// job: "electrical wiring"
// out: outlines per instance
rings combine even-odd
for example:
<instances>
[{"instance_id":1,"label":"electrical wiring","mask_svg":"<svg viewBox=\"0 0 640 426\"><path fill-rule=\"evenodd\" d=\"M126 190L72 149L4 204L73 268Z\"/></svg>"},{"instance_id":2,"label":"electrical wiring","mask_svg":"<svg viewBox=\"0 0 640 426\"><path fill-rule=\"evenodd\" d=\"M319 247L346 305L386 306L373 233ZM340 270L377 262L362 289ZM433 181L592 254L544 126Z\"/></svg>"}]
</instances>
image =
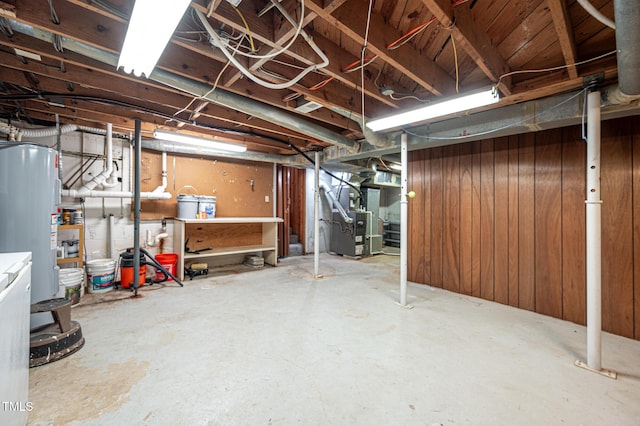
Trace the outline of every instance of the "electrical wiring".
<instances>
[{"instance_id":1,"label":"electrical wiring","mask_svg":"<svg viewBox=\"0 0 640 426\"><path fill-rule=\"evenodd\" d=\"M456 46L455 41L453 35L450 35L450 37L452 44L454 56L455 69L456 83L456 93L459 93L459 74L458 59Z\"/></svg>"},{"instance_id":2,"label":"electrical wiring","mask_svg":"<svg viewBox=\"0 0 640 426\"><path fill-rule=\"evenodd\" d=\"M287 62L281 60L275 59L271 59L271 62L277 63L281 65L300 70L304 70L306 68L304 67ZM318 70L314 70L313 72L319 74L319 75L323 75L325 74Z\"/></svg>"},{"instance_id":3,"label":"electrical wiring","mask_svg":"<svg viewBox=\"0 0 640 426\"><path fill-rule=\"evenodd\" d=\"M616 54L618 50L614 50L603 54L596 57L581 61L571 64L567 64L543 69L521 70L513 71L506 73L500 76L496 84L498 84L505 78L509 76L520 74L533 73L538 73L554 71L575 66L579 66L591 62Z\"/></svg>"},{"instance_id":4,"label":"electrical wiring","mask_svg":"<svg viewBox=\"0 0 640 426\"><path fill-rule=\"evenodd\" d=\"M131 17L129 16L123 12L117 9L113 6L101 0L91 0L91 3L95 4L107 11L115 15L119 18L125 20L127 20Z\"/></svg>"},{"instance_id":5,"label":"electrical wiring","mask_svg":"<svg viewBox=\"0 0 640 426\"><path fill-rule=\"evenodd\" d=\"M236 59L225 47L225 43L210 25L206 17L199 11L195 11L208 33L215 41L229 61L245 76L256 83L264 87L275 90L288 88L295 84L309 73L317 69L326 67L330 62L324 53L315 43L301 27L299 32L312 49L318 54L322 61L321 63L313 64L302 71L295 77L287 82L276 84L265 81L256 76ZM275 5L288 20L293 21L293 20L277 1ZM304 0L301 0L301 9L304 5ZM304 23L301 19L300 26Z\"/></svg>"},{"instance_id":6,"label":"electrical wiring","mask_svg":"<svg viewBox=\"0 0 640 426\"><path fill-rule=\"evenodd\" d=\"M384 66L385 65L383 65L379 67L378 73L375 79L374 80L373 84L379 89L383 87L382 85L378 85L378 81L382 73Z\"/></svg>"},{"instance_id":7,"label":"electrical wiring","mask_svg":"<svg viewBox=\"0 0 640 426\"><path fill-rule=\"evenodd\" d=\"M216 0L212 0L208 3L207 10L207 17L211 17L211 16L216 8L217 7L216 2ZM221 3L224 0L220 0Z\"/></svg>"},{"instance_id":8,"label":"electrical wiring","mask_svg":"<svg viewBox=\"0 0 640 426\"><path fill-rule=\"evenodd\" d=\"M51 19L54 24L59 25L60 23L59 17L58 16L53 5L53 0L48 0L49 8L50 6L50 11Z\"/></svg>"},{"instance_id":9,"label":"electrical wiring","mask_svg":"<svg viewBox=\"0 0 640 426\"><path fill-rule=\"evenodd\" d=\"M259 138L284 145L300 154L304 154L295 145L266 135L260 134L250 131L243 131L232 128L210 125L196 122L195 120L190 120L174 117L168 114L134 104L126 102L111 99L92 96L62 93L38 92L37 93L0 96L0 102L7 101L13 101L40 100L52 97L57 98L61 98L88 102L92 102L129 109L130 110L144 113L168 120L171 120L203 129L212 130L239 137L254 137ZM291 137L292 135L286 135Z\"/></svg>"},{"instance_id":10,"label":"electrical wiring","mask_svg":"<svg viewBox=\"0 0 640 426\"><path fill-rule=\"evenodd\" d=\"M207 125L193 121L177 118L164 113L147 108L125 102L91 96L68 94L65 93L59 94L44 92L25 95L14 95L0 96L0 102L5 101L22 101L34 99L43 99L49 97L54 97L101 103L103 104L121 107L141 112L167 119L171 119L200 128L222 132L230 135L256 137L286 146L299 154L313 165L315 166L314 160L302 150L290 142L263 135L248 131L241 131L234 129L216 126ZM333 178L350 186L358 193L360 197L363 197L361 190L352 184L336 176L320 165L320 169Z\"/></svg>"},{"instance_id":11,"label":"electrical wiring","mask_svg":"<svg viewBox=\"0 0 640 426\"><path fill-rule=\"evenodd\" d=\"M197 96L193 97L191 101L185 107L173 114L173 118L174 117L187 110L195 101L199 99L203 99L214 91L217 87L220 79L223 74L226 70L230 64L230 61L227 61L221 70L218 74L211 89L201 96ZM237 46L236 49L237 52ZM235 50L234 53L235 55Z\"/></svg>"},{"instance_id":12,"label":"electrical wiring","mask_svg":"<svg viewBox=\"0 0 640 426\"><path fill-rule=\"evenodd\" d=\"M361 54L361 63L363 64L360 68L361 86L361 113L362 120L361 125L362 129L366 129L365 116L365 92L364 88L365 84L364 78L364 60L367 47L369 31L370 27L371 20L371 16L373 5L373 0L370 0L369 3L366 26L364 41Z\"/></svg>"},{"instance_id":13,"label":"electrical wiring","mask_svg":"<svg viewBox=\"0 0 640 426\"><path fill-rule=\"evenodd\" d=\"M456 136L444 137L439 137L426 135L422 135L412 132L405 128L402 128L404 132L412 136L427 140L460 140L478 136L484 136L513 127L518 126L532 119L542 115L548 113L573 100L591 88L586 87L567 99L547 109L530 115L522 119L498 128L476 133Z\"/></svg>"},{"instance_id":14,"label":"electrical wiring","mask_svg":"<svg viewBox=\"0 0 640 426\"><path fill-rule=\"evenodd\" d=\"M287 102L292 101L303 95L300 93L294 92L290 94L285 96L282 98L282 102Z\"/></svg>"},{"instance_id":15,"label":"electrical wiring","mask_svg":"<svg viewBox=\"0 0 640 426\"><path fill-rule=\"evenodd\" d=\"M8 38L12 38L14 34L14 33L9 22L8 22L6 18L2 17L0 17L0 29Z\"/></svg>"},{"instance_id":16,"label":"electrical wiring","mask_svg":"<svg viewBox=\"0 0 640 426\"><path fill-rule=\"evenodd\" d=\"M296 29L295 33L286 45L275 51L263 55L249 54L241 52L238 54L254 59L271 59L287 51L292 45L300 34L302 34L306 41L309 42L309 36L304 34L303 28L304 24L305 6L304 0L300 0L300 17L299 22L295 22L282 7L278 2L274 3L275 6ZM223 50L224 40L221 45L216 44ZM201 12L197 11L195 12L201 15ZM213 37L218 41L220 39ZM208 25L203 22L203 24Z\"/></svg>"},{"instance_id":17,"label":"electrical wiring","mask_svg":"<svg viewBox=\"0 0 640 426\"><path fill-rule=\"evenodd\" d=\"M312 86L307 90L311 91L315 91L319 90L324 87L335 78L332 75L324 80Z\"/></svg>"},{"instance_id":18,"label":"electrical wiring","mask_svg":"<svg viewBox=\"0 0 640 426\"><path fill-rule=\"evenodd\" d=\"M435 17L430 20L411 30L403 35L399 38L385 46L389 50L394 50L400 47L408 42L414 38L428 27L432 23L437 20Z\"/></svg>"},{"instance_id":19,"label":"electrical wiring","mask_svg":"<svg viewBox=\"0 0 640 426\"><path fill-rule=\"evenodd\" d=\"M252 33L246 20L244 16L240 10L235 6L230 3L228 4L234 9L241 19L244 25L247 32L252 52L256 52L256 50L254 42Z\"/></svg>"},{"instance_id":20,"label":"electrical wiring","mask_svg":"<svg viewBox=\"0 0 640 426\"><path fill-rule=\"evenodd\" d=\"M275 79L285 81L289 80L284 76L275 72L268 70L265 68L261 66L256 71L256 72L265 74L266 75L270 76Z\"/></svg>"},{"instance_id":21,"label":"electrical wiring","mask_svg":"<svg viewBox=\"0 0 640 426\"><path fill-rule=\"evenodd\" d=\"M351 63L342 68L341 71L344 73L350 73L361 69L367 66L377 59L379 55L372 55L374 56L362 58Z\"/></svg>"},{"instance_id":22,"label":"electrical wiring","mask_svg":"<svg viewBox=\"0 0 640 426\"><path fill-rule=\"evenodd\" d=\"M198 31L175 31L173 37L175 38L184 41L188 42L199 43L203 41L203 36L202 38L203 33ZM199 38L195 39L183 36L182 34L197 34Z\"/></svg>"},{"instance_id":23,"label":"electrical wiring","mask_svg":"<svg viewBox=\"0 0 640 426\"><path fill-rule=\"evenodd\" d=\"M422 103L426 103L430 101L429 100L421 99L419 97L412 95L403 95L400 97L396 97L395 94L391 94L389 97L394 100L397 101L403 100L406 99L413 99L418 101Z\"/></svg>"}]
</instances>

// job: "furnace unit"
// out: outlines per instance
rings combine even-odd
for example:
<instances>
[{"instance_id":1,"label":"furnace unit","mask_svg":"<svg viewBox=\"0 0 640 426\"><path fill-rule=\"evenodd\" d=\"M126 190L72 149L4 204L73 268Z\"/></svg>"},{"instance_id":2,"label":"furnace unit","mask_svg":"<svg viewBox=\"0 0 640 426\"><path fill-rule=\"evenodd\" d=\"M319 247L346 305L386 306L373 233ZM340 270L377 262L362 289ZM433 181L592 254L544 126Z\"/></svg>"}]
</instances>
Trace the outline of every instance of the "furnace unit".
<instances>
[{"instance_id":1,"label":"furnace unit","mask_svg":"<svg viewBox=\"0 0 640 426\"><path fill-rule=\"evenodd\" d=\"M331 252L342 255L357 257L365 256L369 251L368 242L366 239L366 212L359 212L350 211L346 213L353 220L352 223L347 223L343 218L341 214L337 212L332 212L332 220L331 241L330 248Z\"/></svg>"}]
</instances>

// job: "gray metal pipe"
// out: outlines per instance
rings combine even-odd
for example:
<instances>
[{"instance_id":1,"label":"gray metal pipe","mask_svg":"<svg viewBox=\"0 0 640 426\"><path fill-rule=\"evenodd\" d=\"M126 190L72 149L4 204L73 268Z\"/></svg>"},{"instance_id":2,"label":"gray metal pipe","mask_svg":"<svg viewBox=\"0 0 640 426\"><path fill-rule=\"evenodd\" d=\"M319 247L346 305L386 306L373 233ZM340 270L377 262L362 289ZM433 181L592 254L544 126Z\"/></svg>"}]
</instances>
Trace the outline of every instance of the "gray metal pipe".
<instances>
[{"instance_id":1,"label":"gray metal pipe","mask_svg":"<svg viewBox=\"0 0 640 426\"><path fill-rule=\"evenodd\" d=\"M140 195L141 179L141 167L142 163L141 158L141 122L138 118L134 120L135 128L134 144L135 154L134 181L134 272L132 288L134 289L134 294L137 295L139 285L140 267L140 221L141 199Z\"/></svg>"},{"instance_id":2,"label":"gray metal pipe","mask_svg":"<svg viewBox=\"0 0 640 426\"><path fill-rule=\"evenodd\" d=\"M614 0L614 10L616 25L616 37L618 72L618 78L620 90L625 94L633 96L640 95L640 8L637 0Z\"/></svg>"},{"instance_id":3,"label":"gray metal pipe","mask_svg":"<svg viewBox=\"0 0 640 426\"><path fill-rule=\"evenodd\" d=\"M265 120L333 145L344 147L353 150L358 150L359 144L337 133L304 119L297 115L249 98L232 93L223 89L218 88L212 93L208 94L205 98L212 102ZM157 68L150 74L149 79L183 91L195 96L203 96L211 91L211 86ZM95 60L117 67L118 59L117 55L72 39L62 37L62 47ZM7 18L10 22L12 30L48 42L52 41L52 33Z\"/></svg>"},{"instance_id":4,"label":"gray metal pipe","mask_svg":"<svg viewBox=\"0 0 640 426\"><path fill-rule=\"evenodd\" d=\"M229 158L281 164L286 165L294 165L293 156L288 156L257 153L250 152L238 153L222 151L204 147L192 146L156 139L144 139L142 142L142 148L149 150L181 154L203 156L208 156L222 158Z\"/></svg>"},{"instance_id":5,"label":"gray metal pipe","mask_svg":"<svg viewBox=\"0 0 640 426\"><path fill-rule=\"evenodd\" d=\"M341 115L346 118L354 121L360 127L367 142L377 148L388 148L394 146L395 142L395 137L388 135L381 135L373 132L366 126L361 125L363 121L361 115L336 106L330 106L329 109Z\"/></svg>"},{"instance_id":6,"label":"gray metal pipe","mask_svg":"<svg viewBox=\"0 0 640 426\"><path fill-rule=\"evenodd\" d=\"M249 98L235 94L218 88L210 94L211 86L156 68L151 74L150 79L193 95L201 97L219 105L239 111L312 137L327 143L347 148L351 150L357 150L358 144L352 140L332 131L303 119L298 116Z\"/></svg>"}]
</instances>

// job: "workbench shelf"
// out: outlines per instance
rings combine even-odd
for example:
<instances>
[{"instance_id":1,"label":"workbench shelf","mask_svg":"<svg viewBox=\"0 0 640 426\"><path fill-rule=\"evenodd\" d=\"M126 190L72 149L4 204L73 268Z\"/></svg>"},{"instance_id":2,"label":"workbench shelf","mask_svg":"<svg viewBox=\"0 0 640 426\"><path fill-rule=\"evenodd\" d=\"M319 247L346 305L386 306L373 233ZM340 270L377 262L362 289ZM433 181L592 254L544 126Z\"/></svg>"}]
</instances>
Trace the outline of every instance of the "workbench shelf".
<instances>
[{"instance_id":1,"label":"workbench shelf","mask_svg":"<svg viewBox=\"0 0 640 426\"><path fill-rule=\"evenodd\" d=\"M57 258L55 262L59 265L70 263L75 263L78 268L83 268L84 244L84 224L67 224L63 225L57 225L58 237L59 243L61 243L60 234L61 230L65 234L72 235L71 232L75 232L75 235L77 235L78 242L78 255L74 257Z\"/></svg>"},{"instance_id":2,"label":"workbench shelf","mask_svg":"<svg viewBox=\"0 0 640 426\"><path fill-rule=\"evenodd\" d=\"M277 225L283 219L271 217L226 217L211 219L174 219L174 238L175 250L179 256L177 268L177 277L184 280L184 267L197 262L208 258L211 262L222 264L242 263L243 255L248 254L258 254L262 256L266 264L277 266Z\"/></svg>"}]
</instances>

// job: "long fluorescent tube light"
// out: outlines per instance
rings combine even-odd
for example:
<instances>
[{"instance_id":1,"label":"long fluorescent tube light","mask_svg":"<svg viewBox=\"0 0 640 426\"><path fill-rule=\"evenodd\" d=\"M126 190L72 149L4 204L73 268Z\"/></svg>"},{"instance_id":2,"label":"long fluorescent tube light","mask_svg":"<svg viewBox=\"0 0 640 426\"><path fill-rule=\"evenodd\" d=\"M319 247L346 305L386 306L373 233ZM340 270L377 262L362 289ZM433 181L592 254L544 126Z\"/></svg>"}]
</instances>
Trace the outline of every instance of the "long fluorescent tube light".
<instances>
[{"instance_id":1,"label":"long fluorescent tube light","mask_svg":"<svg viewBox=\"0 0 640 426\"><path fill-rule=\"evenodd\" d=\"M438 117L444 116L485 106L499 102L499 95L496 87L490 89L472 93L466 95L435 103L413 110L399 113L386 117L369 121L365 124L373 131L378 131L385 130Z\"/></svg>"},{"instance_id":2,"label":"long fluorescent tube light","mask_svg":"<svg viewBox=\"0 0 640 426\"><path fill-rule=\"evenodd\" d=\"M143 74L149 77L186 10L191 0L136 0L118 63L118 69L123 66L125 73L132 73L139 77Z\"/></svg>"},{"instance_id":3,"label":"long fluorescent tube light","mask_svg":"<svg viewBox=\"0 0 640 426\"><path fill-rule=\"evenodd\" d=\"M245 152L247 149L246 145L219 141L187 135L159 130L154 130L154 138L164 140L180 143L227 151L238 152Z\"/></svg>"}]
</instances>

